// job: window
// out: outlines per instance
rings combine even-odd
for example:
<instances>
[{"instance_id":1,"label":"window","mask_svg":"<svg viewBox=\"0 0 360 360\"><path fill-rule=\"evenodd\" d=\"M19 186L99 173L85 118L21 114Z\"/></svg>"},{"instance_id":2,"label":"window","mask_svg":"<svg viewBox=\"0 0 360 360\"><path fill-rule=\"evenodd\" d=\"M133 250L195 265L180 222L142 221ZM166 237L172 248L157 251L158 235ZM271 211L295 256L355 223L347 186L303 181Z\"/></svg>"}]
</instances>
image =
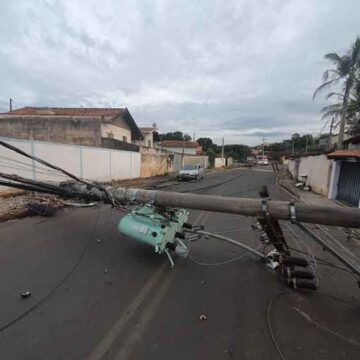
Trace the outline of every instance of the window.
<instances>
[{"instance_id":1,"label":"window","mask_svg":"<svg viewBox=\"0 0 360 360\"><path fill-rule=\"evenodd\" d=\"M127 142L127 137L125 136L123 136L122 139L123 142Z\"/></svg>"}]
</instances>

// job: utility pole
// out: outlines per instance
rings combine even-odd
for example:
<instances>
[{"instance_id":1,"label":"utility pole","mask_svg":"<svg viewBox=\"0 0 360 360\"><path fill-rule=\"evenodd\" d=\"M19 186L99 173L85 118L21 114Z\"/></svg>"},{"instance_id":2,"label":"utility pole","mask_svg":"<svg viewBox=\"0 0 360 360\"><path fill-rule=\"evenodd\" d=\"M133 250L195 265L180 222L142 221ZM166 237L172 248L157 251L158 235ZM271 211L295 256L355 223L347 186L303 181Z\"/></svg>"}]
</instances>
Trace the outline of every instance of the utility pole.
<instances>
[{"instance_id":1,"label":"utility pole","mask_svg":"<svg viewBox=\"0 0 360 360\"><path fill-rule=\"evenodd\" d=\"M184 161L185 147L185 140L183 139L182 145L183 143L182 152L182 168L184 165Z\"/></svg>"},{"instance_id":2,"label":"utility pole","mask_svg":"<svg viewBox=\"0 0 360 360\"><path fill-rule=\"evenodd\" d=\"M224 159L224 135L222 138L222 159Z\"/></svg>"},{"instance_id":3,"label":"utility pole","mask_svg":"<svg viewBox=\"0 0 360 360\"><path fill-rule=\"evenodd\" d=\"M328 146L328 150L332 149L331 148L332 138L332 134L334 123L335 117L332 117L330 126L329 135Z\"/></svg>"},{"instance_id":4,"label":"utility pole","mask_svg":"<svg viewBox=\"0 0 360 360\"><path fill-rule=\"evenodd\" d=\"M11 113L13 109L12 102L13 104L13 100L11 97L9 100L9 105L10 111Z\"/></svg>"},{"instance_id":5,"label":"utility pole","mask_svg":"<svg viewBox=\"0 0 360 360\"><path fill-rule=\"evenodd\" d=\"M308 135L306 135L306 139L305 150L305 154L307 154L308 144Z\"/></svg>"},{"instance_id":6,"label":"utility pole","mask_svg":"<svg viewBox=\"0 0 360 360\"><path fill-rule=\"evenodd\" d=\"M265 152L265 139L263 136L263 142L262 146L263 144L262 149L262 157L264 160Z\"/></svg>"},{"instance_id":7,"label":"utility pole","mask_svg":"<svg viewBox=\"0 0 360 360\"><path fill-rule=\"evenodd\" d=\"M195 135L197 134L193 133L193 142L195 142Z\"/></svg>"}]
</instances>

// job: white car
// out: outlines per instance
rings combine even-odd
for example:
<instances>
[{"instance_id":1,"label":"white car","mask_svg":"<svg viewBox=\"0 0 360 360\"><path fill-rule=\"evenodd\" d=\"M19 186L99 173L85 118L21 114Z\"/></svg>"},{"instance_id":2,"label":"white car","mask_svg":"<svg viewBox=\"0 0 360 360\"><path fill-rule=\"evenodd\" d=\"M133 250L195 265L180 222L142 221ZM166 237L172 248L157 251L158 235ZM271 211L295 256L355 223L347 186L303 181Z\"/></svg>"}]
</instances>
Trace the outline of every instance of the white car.
<instances>
[{"instance_id":1,"label":"white car","mask_svg":"<svg viewBox=\"0 0 360 360\"><path fill-rule=\"evenodd\" d=\"M177 175L178 180L199 180L204 178L204 168L202 167L198 164L194 165L184 165Z\"/></svg>"},{"instance_id":2,"label":"white car","mask_svg":"<svg viewBox=\"0 0 360 360\"><path fill-rule=\"evenodd\" d=\"M262 166L269 165L269 163L268 159L264 158L262 159L260 159L258 163L260 165L264 165Z\"/></svg>"}]
</instances>

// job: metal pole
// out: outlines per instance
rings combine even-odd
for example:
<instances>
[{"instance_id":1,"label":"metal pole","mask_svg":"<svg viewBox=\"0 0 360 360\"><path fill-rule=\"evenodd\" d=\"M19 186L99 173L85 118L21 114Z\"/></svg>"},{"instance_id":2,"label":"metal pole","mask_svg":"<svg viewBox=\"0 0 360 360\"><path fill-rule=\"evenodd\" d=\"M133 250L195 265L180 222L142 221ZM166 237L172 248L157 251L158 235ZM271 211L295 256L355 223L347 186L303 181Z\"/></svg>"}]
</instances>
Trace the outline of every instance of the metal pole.
<instances>
[{"instance_id":1,"label":"metal pole","mask_svg":"<svg viewBox=\"0 0 360 360\"><path fill-rule=\"evenodd\" d=\"M9 100L9 105L10 111L11 113L13 109L12 104L13 101L11 97Z\"/></svg>"}]
</instances>

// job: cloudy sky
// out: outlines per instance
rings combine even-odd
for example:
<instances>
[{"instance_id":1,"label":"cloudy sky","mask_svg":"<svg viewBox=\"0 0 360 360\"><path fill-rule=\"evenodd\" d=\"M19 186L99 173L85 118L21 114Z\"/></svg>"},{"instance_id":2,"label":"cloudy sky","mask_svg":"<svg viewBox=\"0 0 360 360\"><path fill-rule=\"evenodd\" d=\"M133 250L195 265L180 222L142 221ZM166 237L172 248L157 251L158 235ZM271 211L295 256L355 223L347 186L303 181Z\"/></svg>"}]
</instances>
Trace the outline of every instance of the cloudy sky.
<instances>
[{"instance_id":1,"label":"cloudy sky","mask_svg":"<svg viewBox=\"0 0 360 360\"><path fill-rule=\"evenodd\" d=\"M16 108L24 106L51 106L128 107L139 125L145 126L157 122L160 132L179 130L200 136L210 136L218 143L223 135L226 143L257 144L264 135L269 142L285 138L294 132L318 134L322 126L318 110L326 103L323 97L312 102L313 89L320 83L322 71L328 66L322 55L328 52L344 52L360 33L360 0L354 0L144 0L0 0L0 112L8 110L9 97L13 98Z\"/></svg>"}]
</instances>

